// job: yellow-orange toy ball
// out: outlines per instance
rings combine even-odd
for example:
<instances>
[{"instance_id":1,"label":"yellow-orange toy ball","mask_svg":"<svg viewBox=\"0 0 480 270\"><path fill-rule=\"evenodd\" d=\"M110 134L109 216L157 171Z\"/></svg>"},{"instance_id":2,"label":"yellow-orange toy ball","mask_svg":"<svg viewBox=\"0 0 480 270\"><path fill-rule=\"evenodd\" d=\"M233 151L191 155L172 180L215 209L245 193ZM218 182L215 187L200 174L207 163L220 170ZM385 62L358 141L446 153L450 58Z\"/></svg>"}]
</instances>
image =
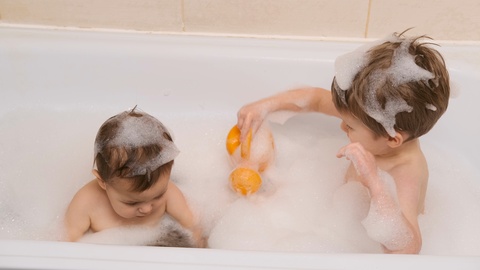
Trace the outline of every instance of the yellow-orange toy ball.
<instances>
[{"instance_id":1,"label":"yellow-orange toy ball","mask_svg":"<svg viewBox=\"0 0 480 270\"><path fill-rule=\"evenodd\" d=\"M229 178L231 186L233 190L243 195L248 195L257 192L262 184L262 180L258 172L249 168L239 167L232 171Z\"/></svg>"}]
</instances>

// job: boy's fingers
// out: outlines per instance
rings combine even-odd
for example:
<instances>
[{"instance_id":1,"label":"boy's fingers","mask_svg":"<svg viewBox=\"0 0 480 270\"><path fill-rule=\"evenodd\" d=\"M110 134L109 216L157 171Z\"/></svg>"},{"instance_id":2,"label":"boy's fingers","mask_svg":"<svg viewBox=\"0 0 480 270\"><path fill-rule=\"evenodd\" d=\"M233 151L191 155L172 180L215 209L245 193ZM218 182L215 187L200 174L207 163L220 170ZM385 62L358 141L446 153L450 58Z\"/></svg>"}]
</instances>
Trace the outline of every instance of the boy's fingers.
<instances>
[{"instance_id":1,"label":"boy's fingers","mask_svg":"<svg viewBox=\"0 0 480 270\"><path fill-rule=\"evenodd\" d=\"M338 159L339 158L345 157L348 159L349 159L348 156L346 156L346 150L348 146L349 145L345 146L340 149L339 150L336 155Z\"/></svg>"},{"instance_id":2,"label":"boy's fingers","mask_svg":"<svg viewBox=\"0 0 480 270\"><path fill-rule=\"evenodd\" d=\"M244 123L244 119L239 117L237 121L237 127L240 129L242 129Z\"/></svg>"},{"instance_id":3,"label":"boy's fingers","mask_svg":"<svg viewBox=\"0 0 480 270\"><path fill-rule=\"evenodd\" d=\"M240 127L239 125L240 133L240 142L244 143L242 142L245 140L251 125L250 121L251 121L250 117L248 116L242 121L242 125Z\"/></svg>"},{"instance_id":4,"label":"boy's fingers","mask_svg":"<svg viewBox=\"0 0 480 270\"><path fill-rule=\"evenodd\" d=\"M255 120L257 121L253 121L251 125L251 128L250 128L252 131L252 137L254 136L260 127L261 123L261 121Z\"/></svg>"},{"instance_id":5,"label":"boy's fingers","mask_svg":"<svg viewBox=\"0 0 480 270\"><path fill-rule=\"evenodd\" d=\"M239 127L240 131L241 131L240 140L242 142L245 140L250 130L251 130L252 134L252 138L254 136L259 129L262 123L262 120L255 119L252 115L248 115L244 120L241 127Z\"/></svg>"},{"instance_id":6,"label":"boy's fingers","mask_svg":"<svg viewBox=\"0 0 480 270\"><path fill-rule=\"evenodd\" d=\"M243 112L242 114L242 109L240 109L237 113L237 126L239 129L243 129L242 128L245 123L245 119L246 117Z\"/></svg>"}]
</instances>

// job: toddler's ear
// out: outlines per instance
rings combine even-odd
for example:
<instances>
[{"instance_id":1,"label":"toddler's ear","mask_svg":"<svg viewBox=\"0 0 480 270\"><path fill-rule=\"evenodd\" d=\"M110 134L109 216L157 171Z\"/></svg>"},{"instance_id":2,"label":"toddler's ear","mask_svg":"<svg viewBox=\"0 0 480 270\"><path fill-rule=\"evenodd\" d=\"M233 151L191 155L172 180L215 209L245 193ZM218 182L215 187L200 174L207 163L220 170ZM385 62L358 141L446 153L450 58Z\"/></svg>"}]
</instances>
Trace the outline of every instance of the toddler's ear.
<instances>
[{"instance_id":1,"label":"toddler's ear","mask_svg":"<svg viewBox=\"0 0 480 270\"><path fill-rule=\"evenodd\" d=\"M395 148L401 146L405 141L408 137L408 135L404 133L400 132L396 132L396 135L393 137L389 137L387 143L391 148Z\"/></svg>"},{"instance_id":2,"label":"toddler's ear","mask_svg":"<svg viewBox=\"0 0 480 270\"><path fill-rule=\"evenodd\" d=\"M106 189L106 185L104 180L101 177L98 171L94 169L93 171L92 169L92 172L96 178L97 182L101 188L105 190Z\"/></svg>"}]
</instances>

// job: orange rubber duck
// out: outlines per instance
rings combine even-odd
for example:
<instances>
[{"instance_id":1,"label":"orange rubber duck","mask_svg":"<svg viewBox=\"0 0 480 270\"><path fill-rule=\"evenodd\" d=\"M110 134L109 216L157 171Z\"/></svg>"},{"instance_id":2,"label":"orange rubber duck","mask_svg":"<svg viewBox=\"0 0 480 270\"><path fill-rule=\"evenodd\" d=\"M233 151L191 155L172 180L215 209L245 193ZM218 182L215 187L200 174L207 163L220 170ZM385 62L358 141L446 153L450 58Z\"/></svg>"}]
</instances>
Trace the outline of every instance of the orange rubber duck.
<instances>
[{"instance_id":1,"label":"orange rubber duck","mask_svg":"<svg viewBox=\"0 0 480 270\"><path fill-rule=\"evenodd\" d=\"M252 141L252 133L251 129L243 143L240 142L240 129L235 125L230 131L227 136L226 145L227 151L230 157L231 162L234 168L229 177L230 186L231 186L233 190L242 195L249 195L258 191L262 183L261 173L264 172L273 161L274 155L274 144L273 137L270 131L267 127L261 127Z\"/></svg>"}]
</instances>

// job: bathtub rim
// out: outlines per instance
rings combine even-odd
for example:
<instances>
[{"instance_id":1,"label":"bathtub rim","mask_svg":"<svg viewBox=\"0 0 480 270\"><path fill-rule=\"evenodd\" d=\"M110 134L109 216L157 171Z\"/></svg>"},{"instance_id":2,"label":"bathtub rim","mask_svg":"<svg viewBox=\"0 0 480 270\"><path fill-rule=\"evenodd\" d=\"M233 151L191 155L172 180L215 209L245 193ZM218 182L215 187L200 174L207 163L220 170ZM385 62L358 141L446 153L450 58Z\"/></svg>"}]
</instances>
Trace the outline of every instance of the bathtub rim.
<instances>
[{"instance_id":1,"label":"bathtub rim","mask_svg":"<svg viewBox=\"0 0 480 270\"><path fill-rule=\"evenodd\" d=\"M133 269L130 267L142 267L142 269L157 269L162 266L178 269L224 269L229 266L238 269L369 269L378 268L399 269L431 269L429 267L436 267L433 269L477 269L480 265L480 257L465 256L404 255L382 254L360 254L338 253L334 254L318 253L297 253L206 249L198 249L134 246L118 246L48 241L22 240L0 240L0 269L92 269L96 268L119 269ZM248 261L243 260L248 257Z\"/></svg>"}]
</instances>

